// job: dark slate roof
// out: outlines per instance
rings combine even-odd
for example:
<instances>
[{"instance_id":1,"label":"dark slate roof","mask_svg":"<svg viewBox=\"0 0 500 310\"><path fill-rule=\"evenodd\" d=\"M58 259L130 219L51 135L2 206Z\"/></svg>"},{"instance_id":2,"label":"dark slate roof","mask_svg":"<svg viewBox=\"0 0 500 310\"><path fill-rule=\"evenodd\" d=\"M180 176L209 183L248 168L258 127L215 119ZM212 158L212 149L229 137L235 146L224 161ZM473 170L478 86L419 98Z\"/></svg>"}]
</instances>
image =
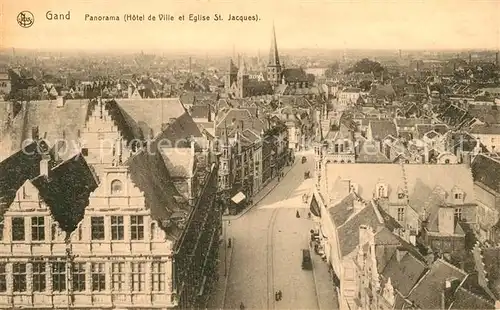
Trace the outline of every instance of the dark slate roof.
<instances>
[{"instance_id":1,"label":"dark slate roof","mask_svg":"<svg viewBox=\"0 0 500 310\"><path fill-rule=\"evenodd\" d=\"M75 230L78 224L84 218L85 209L89 203L89 196L98 186L97 181L91 169L86 162L83 155L79 154L74 157L69 159L50 170L48 177L40 176L31 181L39 191L41 197L50 209L55 220L59 223L59 227L67 233L67 238Z\"/></svg>"},{"instance_id":2,"label":"dark slate roof","mask_svg":"<svg viewBox=\"0 0 500 310\"><path fill-rule=\"evenodd\" d=\"M145 199L145 206L151 210L151 214L154 219L161 223L169 219L174 212L187 211L189 206L184 202L177 201L175 197L182 197L176 188L166 166L158 146L160 139L167 139L168 135L167 131L164 132L154 140L150 142L149 149L155 151L149 152L142 150L124 163L129 166L132 182L144 193ZM170 229L162 226L168 234L175 239L179 236L179 232L174 226Z\"/></svg>"},{"instance_id":3,"label":"dark slate roof","mask_svg":"<svg viewBox=\"0 0 500 310\"><path fill-rule=\"evenodd\" d=\"M113 121L124 138L128 143L136 139L141 140L149 136L150 132L144 132L132 117L122 109L119 106L115 101L110 101L105 104L105 108Z\"/></svg>"},{"instance_id":4,"label":"dark slate roof","mask_svg":"<svg viewBox=\"0 0 500 310\"><path fill-rule=\"evenodd\" d=\"M26 180L30 180L36 178L40 172L40 161L42 156L39 150L48 150L48 146L44 143L40 144L33 142L9 157L0 163L0 218L3 218L3 214L13 201L16 195L17 190L24 184Z\"/></svg>"},{"instance_id":5,"label":"dark slate roof","mask_svg":"<svg viewBox=\"0 0 500 310\"><path fill-rule=\"evenodd\" d=\"M357 198L355 194L351 193L336 204L328 209L328 212L334 223L338 227L344 223L345 223L348 218L354 213L353 206L353 201Z\"/></svg>"},{"instance_id":6,"label":"dark slate roof","mask_svg":"<svg viewBox=\"0 0 500 310\"><path fill-rule=\"evenodd\" d=\"M12 142L11 150L15 152L21 149L23 141L31 138L32 128L38 127L39 134L40 138L44 138L52 145L56 140L61 139L69 140L76 141L78 137L78 132L83 129L90 112L94 105L87 100L66 100L65 104L61 107L57 107L57 103L54 99L53 101L34 101L26 103L24 113L22 110L12 121L11 126L5 134L8 134Z\"/></svg>"},{"instance_id":7,"label":"dark slate roof","mask_svg":"<svg viewBox=\"0 0 500 310\"><path fill-rule=\"evenodd\" d=\"M403 250L399 252L395 251L388 263L382 272L383 276L391 279L391 282L394 288L398 290L403 296L407 296L426 270L427 270L425 263L418 259L410 253Z\"/></svg>"},{"instance_id":8,"label":"dark slate roof","mask_svg":"<svg viewBox=\"0 0 500 310\"><path fill-rule=\"evenodd\" d=\"M372 135L374 139L383 139L389 135L391 135L395 137L397 136L397 129L395 123L391 120L377 120L375 121L370 121L369 126L370 126L372 131Z\"/></svg>"},{"instance_id":9,"label":"dark slate roof","mask_svg":"<svg viewBox=\"0 0 500 310\"><path fill-rule=\"evenodd\" d=\"M482 121L483 122L491 124L499 124L500 122L500 110L491 106L471 106L473 107L469 107L469 114L474 117Z\"/></svg>"},{"instance_id":10,"label":"dark slate roof","mask_svg":"<svg viewBox=\"0 0 500 310\"><path fill-rule=\"evenodd\" d=\"M206 105L192 105L190 113L192 118L208 118L210 111L210 106Z\"/></svg>"},{"instance_id":11,"label":"dark slate roof","mask_svg":"<svg viewBox=\"0 0 500 310\"><path fill-rule=\"evenodd\" d=\"M479 134L496 135L500 134L500 124L477 124L479 125L475 125L470 129L470 133L475 134Z\"/></svg>"},{"instance_id":12,"label":"dark slate roof","mask_svg":"<svg viewBox=\"0 0 500 310\"><path fill-rule=\"evenodd\" d=\"M491 189L497 192L500 192L500 162L488 156L483 154L478 154L474 159L471 165L472 172L474 181L482 183Z\"/></svg>"},{"instance_id":13,"label":"dark slate roof","mask_svg":"<svg viewBox=\"0 0 500 310\"><path fill-rule=\"evenodd\" d=\"M465 310L476 309L480 310L491 309L495 309L495 304L461 287L459 287L454 295L454 300L449 309L461 309Z\"/></svg>"},{"instance_id":14,"label":"dark slate roof","mask_svg":"<svg viewBox=\"0 0 500 310\"><path fill-rule=\"evenodd\" d=\"M371 200L364 208L351 218L345 223L337 229L338 231L338 236L341 249L341 255L345 256L351 253L356 247L359 243L359 229L360 225L365 225L369 226L373 229L375 229L379 226L384 224L380 223L376 213L373 205Z\"/></svg>"},{"instance_id":15,"label":"dark slate roof","mask_svg":"<svg viewBox=\"0 0 500 310\"><path fill-rule=\"evenodd\" d=\"M438 259L430 266L430 270L423 277L410 294L408 298L416 304L422 309L441 309L442 291L443 287L446 281L451 279L455 279L461 282L466 276L465 272L442 260Z\"/></svg>"}]
</instances>

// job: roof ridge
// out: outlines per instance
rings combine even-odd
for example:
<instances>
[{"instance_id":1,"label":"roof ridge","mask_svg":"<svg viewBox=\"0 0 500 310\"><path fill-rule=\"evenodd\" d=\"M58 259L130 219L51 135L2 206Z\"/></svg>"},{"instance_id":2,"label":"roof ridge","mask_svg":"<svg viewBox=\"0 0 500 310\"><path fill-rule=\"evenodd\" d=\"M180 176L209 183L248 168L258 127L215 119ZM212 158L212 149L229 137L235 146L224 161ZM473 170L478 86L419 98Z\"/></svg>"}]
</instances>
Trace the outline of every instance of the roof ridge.
<instances>
[{"instance_id":1,"label":"roof ridge","mask_svg":"<svg viewBox=\"0 0 500 310\"><path fill-rule=\"evenodd\" d=\"M466 291L467 292L477 298L492 305L496 304L495 303L473 292L472 291L465 288L464 288L462 284L457 287L457 291L460 290ZM455 303L455 299L452 304L453 305L454 301Z\"/></svg>"}]
</instances>

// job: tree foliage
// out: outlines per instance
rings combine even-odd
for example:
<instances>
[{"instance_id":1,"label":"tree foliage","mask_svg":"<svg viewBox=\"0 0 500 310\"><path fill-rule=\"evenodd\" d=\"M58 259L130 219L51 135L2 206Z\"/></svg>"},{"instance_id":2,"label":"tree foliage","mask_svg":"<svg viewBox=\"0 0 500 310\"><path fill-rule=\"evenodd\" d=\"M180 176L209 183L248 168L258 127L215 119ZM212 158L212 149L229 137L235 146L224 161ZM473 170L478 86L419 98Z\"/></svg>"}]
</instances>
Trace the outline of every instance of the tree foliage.
<instances>
[{"instance_id":1,"label":"tree foliage","mask_svg":"<svg viewBox=\"0 0 500 310\"><path fill-rule=\"evenodd\" d=\"M366 58L357 62L351 67L344 72L348 74L351 73L372 73L372 72L377 75L384 71L384 67L379 63L375 61L372 61L367 58Z\"/></svg>"},{"instance_id":2,"label":"tree foliage","mask_svg":"<svg viewBox=\"0 0 500 310\"><path fill-rule=\"evenodd\" d=\"M335 73L339 71L340 66L338 62L335 63L331 64L330 64L325 72L325 76L328 78L330 78L334 77Z\"/></svg>"}]
</instances>

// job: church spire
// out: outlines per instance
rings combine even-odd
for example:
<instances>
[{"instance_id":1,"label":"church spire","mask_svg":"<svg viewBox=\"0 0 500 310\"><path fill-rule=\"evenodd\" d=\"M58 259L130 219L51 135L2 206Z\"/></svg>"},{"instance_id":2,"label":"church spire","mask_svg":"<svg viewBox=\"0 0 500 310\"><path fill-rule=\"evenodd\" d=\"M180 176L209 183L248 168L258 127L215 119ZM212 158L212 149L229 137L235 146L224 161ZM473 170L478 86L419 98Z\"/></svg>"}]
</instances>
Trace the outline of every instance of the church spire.
<instances>
[{"instance_id":1,"label":"church spire","mask_svg":"<svg viewBox=\"0 0 500 310\"><path fill-rule=\"evenodd\" d=\"M274 23L273 21L272 35L272 39L269 57L269 66L278 66L280 65L279 56L277 45L277 42L275 28Z\"/></svg>"}]
</instances>

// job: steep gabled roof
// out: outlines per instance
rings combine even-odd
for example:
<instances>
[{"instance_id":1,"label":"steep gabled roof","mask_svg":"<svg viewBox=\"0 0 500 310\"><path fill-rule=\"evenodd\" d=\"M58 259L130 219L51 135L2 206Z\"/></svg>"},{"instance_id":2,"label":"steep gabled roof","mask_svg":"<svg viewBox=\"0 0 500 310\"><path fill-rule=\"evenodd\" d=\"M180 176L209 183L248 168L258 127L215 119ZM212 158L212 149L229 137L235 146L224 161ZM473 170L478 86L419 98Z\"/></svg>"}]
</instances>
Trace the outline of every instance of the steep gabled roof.
<instances>
[{"instance_id":1,"label":"steep gabled roof","mask_svg":"<svg viewBox=\"0 0 500 310\"><path fill-rule=\"evenodd\" d=\"M474 159L471 165L472 173L475 181L480 182L485 185L492 190L500 193L500 161L492 158L487 155L483 154L478 154Z\"/></svg>"},{"instance_id":2,"label":"steep gabled roof","mask_svg":"<svg viewBox=\"0 0 500 310\"><path fill-rule=\"evenodd\" d=\"M67 233L67 238L75 230L78 224L84 218L85 209L89 203L89 196L98 186L97 181L82 154L78 154L73 157L61 163L49 171L49 177L40 176L32 180L33 185L35 185L39 191L41 197L49 207L54 218L58 223L61 229Z\"/></svg>"}]
</instances>

